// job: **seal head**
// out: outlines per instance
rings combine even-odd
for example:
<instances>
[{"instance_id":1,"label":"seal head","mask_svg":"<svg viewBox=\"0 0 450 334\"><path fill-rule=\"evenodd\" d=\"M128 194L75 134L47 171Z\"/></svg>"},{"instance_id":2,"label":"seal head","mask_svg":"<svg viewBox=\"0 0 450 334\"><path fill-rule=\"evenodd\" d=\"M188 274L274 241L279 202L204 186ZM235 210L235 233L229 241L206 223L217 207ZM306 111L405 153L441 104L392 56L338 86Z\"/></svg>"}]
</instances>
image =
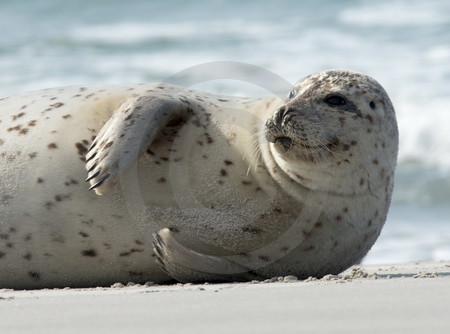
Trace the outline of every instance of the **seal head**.
<instances>
[{"instance_id":1,"label":"seal head","mask_svg":"<svg viewBox=\"0 0 450 334\"><path fill-rule=\"evenodd\" d=\"M370 171L366 166L373 167L383 161L396 161L398 142L398 135L394 109L385 91L378 82L366 75L354 72L339 70L331 70L309 76L297 83L289 94L286 101L266 122L264 132L266 140L271 143L271 152L279 167L291 178L309 188L333 191L338 193L355 194L367 189L364 187L358 187L362 177L366 178ZM340 178L355 170L360 169L358 173L361 177L352 184L347 178ZM345 185L338 181L345 180Z\"/></svg>"}]
</instances>

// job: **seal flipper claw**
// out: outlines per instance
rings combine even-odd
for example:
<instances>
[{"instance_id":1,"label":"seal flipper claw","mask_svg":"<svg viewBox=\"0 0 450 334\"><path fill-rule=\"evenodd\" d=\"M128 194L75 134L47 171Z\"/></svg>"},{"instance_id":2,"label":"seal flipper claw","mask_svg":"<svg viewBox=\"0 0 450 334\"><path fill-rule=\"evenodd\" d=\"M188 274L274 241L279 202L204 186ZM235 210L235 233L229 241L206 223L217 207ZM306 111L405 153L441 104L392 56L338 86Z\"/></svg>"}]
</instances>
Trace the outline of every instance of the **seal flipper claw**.
<instances>
[{"instance_id":1,"label":"seal flipper claw","mask_svg":"<svg viewBox=\"0 0 450 334\"><path fill-rule=\"evenodd\" d=\"M86 157L86 161L85 161L86 163L93 159L97 154L97 152L94 152L94 153Z\"/></svg>"},{"instance_id":2,"label":"seal flipper claw","mask_svg":"<svg viewBox=\"0 0 450 334\"><path fill-rule=\"evenodd\" d=\"M188 109L176 96L170 97L156 93L152 95L142 96L126 100L102 128L89 149L89 154L86 160L86 168L89 172L96 168L98 172L89 176L86 181L90 181L92 187L98 195L103 194L113 187L120 179L136 162L140 155L147 150L158 134L171 120L176 119L186 120L191 113ZM104 179L104 174L107 170L110 176Z\"/></svg>"},{"instance_id":3,"label":"seal flipper claw","mask_svg":"<svg viewBox=\"0 0 450 334\"><path fill-rule=\"evenodd\" d=\"M222 257L203 254L187 248L174 239L169 229L165 228L153 234L154 238L153 246L157 261L161 266L162 270L170 276L178 281L186 283L191 282L207 282L244 281L261 278L250 272L250 269Z\"/></svg>"},{"instance_id":4,"label":"seal flipper claw","mask_svg":"<svg viewBox=\"0 0 450 334\"><path fill-rule=\"evenodd\" d=\"M99 180L99 181L94 184L88 189L89 191L94 189L100 186L101 186L106 179L111 175L109 174L105 175Z\"/></svg>"},{"instance_id":5,"label":"seal flipper claw","mask_svg":"<svg viewBox=\"0 0 450 334\"><path fill-rule=\"evenodd\" d=\"M88 182L96 177L100 174L101 170L100 169L94 172L94 173L90 175L86 178L85 182ZM91 170L90 168L89 172Z\"/></svg>"}]
</instances>

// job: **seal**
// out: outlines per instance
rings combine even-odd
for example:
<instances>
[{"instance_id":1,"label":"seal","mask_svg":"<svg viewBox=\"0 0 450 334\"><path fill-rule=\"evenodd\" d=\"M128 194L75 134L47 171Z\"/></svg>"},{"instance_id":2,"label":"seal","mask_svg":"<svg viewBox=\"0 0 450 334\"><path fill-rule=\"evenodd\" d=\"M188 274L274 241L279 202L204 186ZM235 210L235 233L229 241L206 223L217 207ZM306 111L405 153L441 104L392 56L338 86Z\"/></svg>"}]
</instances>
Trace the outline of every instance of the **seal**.
<instances>
[{"instance_id":1,"label":"seal","mask_svg":"<svg viewBox=\"0 0 450 334\"><path fill-rule=\"evenodd\" d=\"M311 75L295 84L285 101L276 96L256 99L218 96L166 84L95 87L71 87L43 90L1 99L0 249L0 288L22 288L106 286L116 282L166 282L174 279L183 282L244 280L293 274L301 278L338 273L362 259L376 240L385 221L391 198L398 146L398 134L394 109L384 89L374 79L362 74L339 69Z\"/></svg>"}]
</instances>

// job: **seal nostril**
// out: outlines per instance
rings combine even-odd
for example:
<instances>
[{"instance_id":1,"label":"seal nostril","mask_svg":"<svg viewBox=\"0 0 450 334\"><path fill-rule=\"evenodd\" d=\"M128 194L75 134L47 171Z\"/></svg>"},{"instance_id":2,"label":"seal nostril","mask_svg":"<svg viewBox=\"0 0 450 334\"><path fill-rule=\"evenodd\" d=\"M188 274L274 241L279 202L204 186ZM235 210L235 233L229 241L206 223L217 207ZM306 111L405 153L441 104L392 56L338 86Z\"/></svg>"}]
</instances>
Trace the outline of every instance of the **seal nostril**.
<instances>
[{"instance_id":1,"label":"seal nostril","mask_svg":"<svg viewBox=\"0 0 450 334\"><path fill-rule=\"evenodd\" d=\"M275 122L278 124L280 124L283 119L284 116L286 112L286 108L287 107L283 106L279 108L276 114L275 118Z\"/></svg>"},{"instance_id":2,"label":"seal nostril","mask_svg":"<svg viewBox=\"0 0 450 334\"><path fill-rule=\"evenodd\" d=\"M291 147L292 143L292 139L288 137L279 137L275 139L275 143L279 143L284 149L286 151Z\"/></svg>"}]
</instances>

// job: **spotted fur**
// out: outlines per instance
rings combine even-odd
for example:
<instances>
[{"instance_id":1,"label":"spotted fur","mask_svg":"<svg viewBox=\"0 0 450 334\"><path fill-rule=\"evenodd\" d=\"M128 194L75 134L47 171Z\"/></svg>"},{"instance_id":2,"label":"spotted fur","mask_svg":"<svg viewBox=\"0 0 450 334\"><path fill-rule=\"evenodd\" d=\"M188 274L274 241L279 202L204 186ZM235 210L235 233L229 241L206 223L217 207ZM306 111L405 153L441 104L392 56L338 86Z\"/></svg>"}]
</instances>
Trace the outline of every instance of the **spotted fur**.
<instances>
[{"instance_id":1,"label":"spotted fur","mask_svg":"<svg viewBox=\"0 0 450 334\"><path fill-rule=\"evenodd\" d=\"M338 273L361 259L374 243L385 221L392 191L398 142L394 110L388 97L380 85L366 75L345 71L328 71L310 76L299 82L286 102L277 98L250 99L217 96L169 85L140 85L109 87L66 87L28 93L0 99L0 207L0 288L25 288L108 285L120 281L202 281L243 280L284 275L304 277ZM325 101L335 95L345 99L345 105L333 106Z\"/></svg>"}]
</instances>

